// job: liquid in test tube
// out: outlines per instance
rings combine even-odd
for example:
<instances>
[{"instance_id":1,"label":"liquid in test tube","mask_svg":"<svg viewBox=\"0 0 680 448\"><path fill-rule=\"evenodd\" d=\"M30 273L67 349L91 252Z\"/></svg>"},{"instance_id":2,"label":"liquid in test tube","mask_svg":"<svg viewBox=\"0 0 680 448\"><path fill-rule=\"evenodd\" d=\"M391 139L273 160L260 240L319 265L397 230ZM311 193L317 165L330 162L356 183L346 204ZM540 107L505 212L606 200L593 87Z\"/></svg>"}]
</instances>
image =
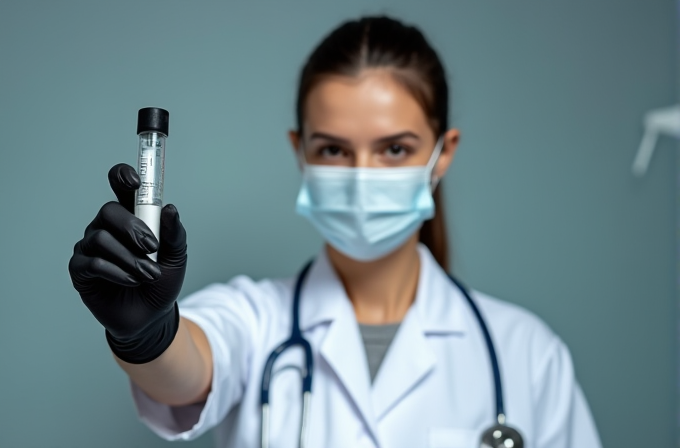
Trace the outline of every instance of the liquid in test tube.
<instances>
[{"instance_id":1,"label":"liquid in test tube","mask_svg":"<svg viewBox=\"0 0 680 448\"><path fill-rule=\"evenodd\" d=\"M169 111L159 108L150 107L138 110L138 118L137 133L139 137L138 165L137 170L142 184L136 193L134 213L139 218L148 226L158 240L160 241L160 217L162 206L164 171L165 144L169 129ZM152 260L157 261L156 253L148 255Z\"/></svg>"}]
</instances>

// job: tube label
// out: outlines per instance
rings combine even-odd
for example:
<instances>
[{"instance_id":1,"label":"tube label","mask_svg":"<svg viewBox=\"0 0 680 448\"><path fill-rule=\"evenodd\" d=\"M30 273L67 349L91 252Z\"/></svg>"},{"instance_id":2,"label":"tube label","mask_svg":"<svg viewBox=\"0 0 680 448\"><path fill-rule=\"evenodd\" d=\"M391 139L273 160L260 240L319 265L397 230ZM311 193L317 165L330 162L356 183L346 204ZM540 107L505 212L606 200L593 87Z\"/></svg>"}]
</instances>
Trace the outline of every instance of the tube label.
<instances>
[{"instance_id":1,"label":"tube label","mask_svg":"<svg viewBox=\"0 0 680 448\"><path fill-rule=\"evenodd\" d=\"M151 205L162 206L162 200L164 169L164 138L159 138L156 133L152 133L141 136L140 141L138 167L138 173L140 177L141 183L140 187L137 192L136 199L136 205Z\"/></svg>"}]
</instances>

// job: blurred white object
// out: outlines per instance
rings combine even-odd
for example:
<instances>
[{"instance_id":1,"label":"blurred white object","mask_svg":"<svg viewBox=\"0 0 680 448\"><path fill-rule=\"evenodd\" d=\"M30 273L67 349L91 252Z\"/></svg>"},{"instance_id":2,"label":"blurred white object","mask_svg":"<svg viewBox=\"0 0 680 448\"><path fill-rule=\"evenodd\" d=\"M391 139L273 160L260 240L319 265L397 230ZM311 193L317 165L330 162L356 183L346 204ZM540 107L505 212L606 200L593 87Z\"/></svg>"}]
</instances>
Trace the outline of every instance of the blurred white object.
<instances>
[{"instance_id":1,"label":"blurred white object","mask_svg":"<svg viewBox=\"0 0 680 448\"><path fill-rule=\"evenodd\" d=\"M654 150L656 143L659 134L667 134L680 139L680 105L653 110L646 113L643 121L645 129L645 132L633 163L632 170L635 175L641 176L645 174Z\"/></svg>"}]
</instances>

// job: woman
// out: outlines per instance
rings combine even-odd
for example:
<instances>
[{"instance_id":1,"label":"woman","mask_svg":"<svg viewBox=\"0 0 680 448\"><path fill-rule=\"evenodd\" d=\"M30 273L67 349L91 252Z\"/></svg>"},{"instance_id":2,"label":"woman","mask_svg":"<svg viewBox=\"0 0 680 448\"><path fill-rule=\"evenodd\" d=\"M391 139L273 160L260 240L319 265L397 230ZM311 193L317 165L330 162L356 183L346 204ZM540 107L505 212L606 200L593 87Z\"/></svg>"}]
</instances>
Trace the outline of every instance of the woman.
<instances>
[{"instance_id":1,"label":"woman","mask_svg":"<svg viewBox=\"0 0 680 448\"><path fill-rule=\"evenodd\" d=\"M131 378L134 398L142 419L158 434L170 440L189 440L215 426L219 447L297 446L301 422L302 394L298 370L306 363L301 349L284 351L274 364L271 375L265 371L269 354L290 336L294 324L291 310L298 309L300 334L309 341L313 371L313 393L303 431L307 447L474 447L487 436L508 447L521 442L500 440L501 432L485 432L499 417L497 394L504 398L508 424L520 433L525 447L600 447L598 436L584 398L575 379L568 348L539 319L524 310L473 291L471 295L489 329L491 345L464 291L447 277L448 257L439 181L450 166L459 140L459 130L448 128L448 94L444 70L437 55L418 30L387 17L369 17L343 24L319 43L302 70L297 101L297 129L288 135L304 176L296 210L310 220L328 242L307 271L292 279L254 281L241 275L227 284L212 285L184 299L180 308L176 303L186 268L186 236L175 207L168 205L162 211L160 241L130 211L139 179L132 167L117 164L108 175L118 200L104 205L75 248L69 267L74 284L88 308L105 327L107 340L119 364ZM503 390L496 386L490 345L495 348ZM271 413L261 414L262 387L270 391ZM294 288L300 283L299 306L294 306ZM157 264L144 255L158 250Z\"/></svg>"}]
</instances>

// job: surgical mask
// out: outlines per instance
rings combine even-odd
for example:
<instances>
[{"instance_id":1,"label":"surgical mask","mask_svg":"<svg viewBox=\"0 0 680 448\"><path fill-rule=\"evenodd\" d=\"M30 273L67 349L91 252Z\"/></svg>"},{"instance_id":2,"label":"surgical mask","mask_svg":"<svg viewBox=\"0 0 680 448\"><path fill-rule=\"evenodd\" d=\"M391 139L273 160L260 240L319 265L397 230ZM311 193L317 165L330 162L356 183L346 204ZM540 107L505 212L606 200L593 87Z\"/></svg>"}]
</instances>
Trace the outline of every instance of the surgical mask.
<instances>
[{"instance_id":1,"label":"surgical mask","mask_svg":"<svg viewBox=\"0 0 680 448\"><path fill-rule=\"evenodd\" d=\"M302 185L296 202L296 212L305 217L313 224L327 242L340 252L355 260L368 261L379 259L403 245L419 228L424 221L434 216L434 204L432 193L438 180L433 174L433 169L442 149L444 139L440 137L426 166L383 168L364 168L315 165L308 165L300 154L303 171Z\"/></svg>"}]
</instances>

